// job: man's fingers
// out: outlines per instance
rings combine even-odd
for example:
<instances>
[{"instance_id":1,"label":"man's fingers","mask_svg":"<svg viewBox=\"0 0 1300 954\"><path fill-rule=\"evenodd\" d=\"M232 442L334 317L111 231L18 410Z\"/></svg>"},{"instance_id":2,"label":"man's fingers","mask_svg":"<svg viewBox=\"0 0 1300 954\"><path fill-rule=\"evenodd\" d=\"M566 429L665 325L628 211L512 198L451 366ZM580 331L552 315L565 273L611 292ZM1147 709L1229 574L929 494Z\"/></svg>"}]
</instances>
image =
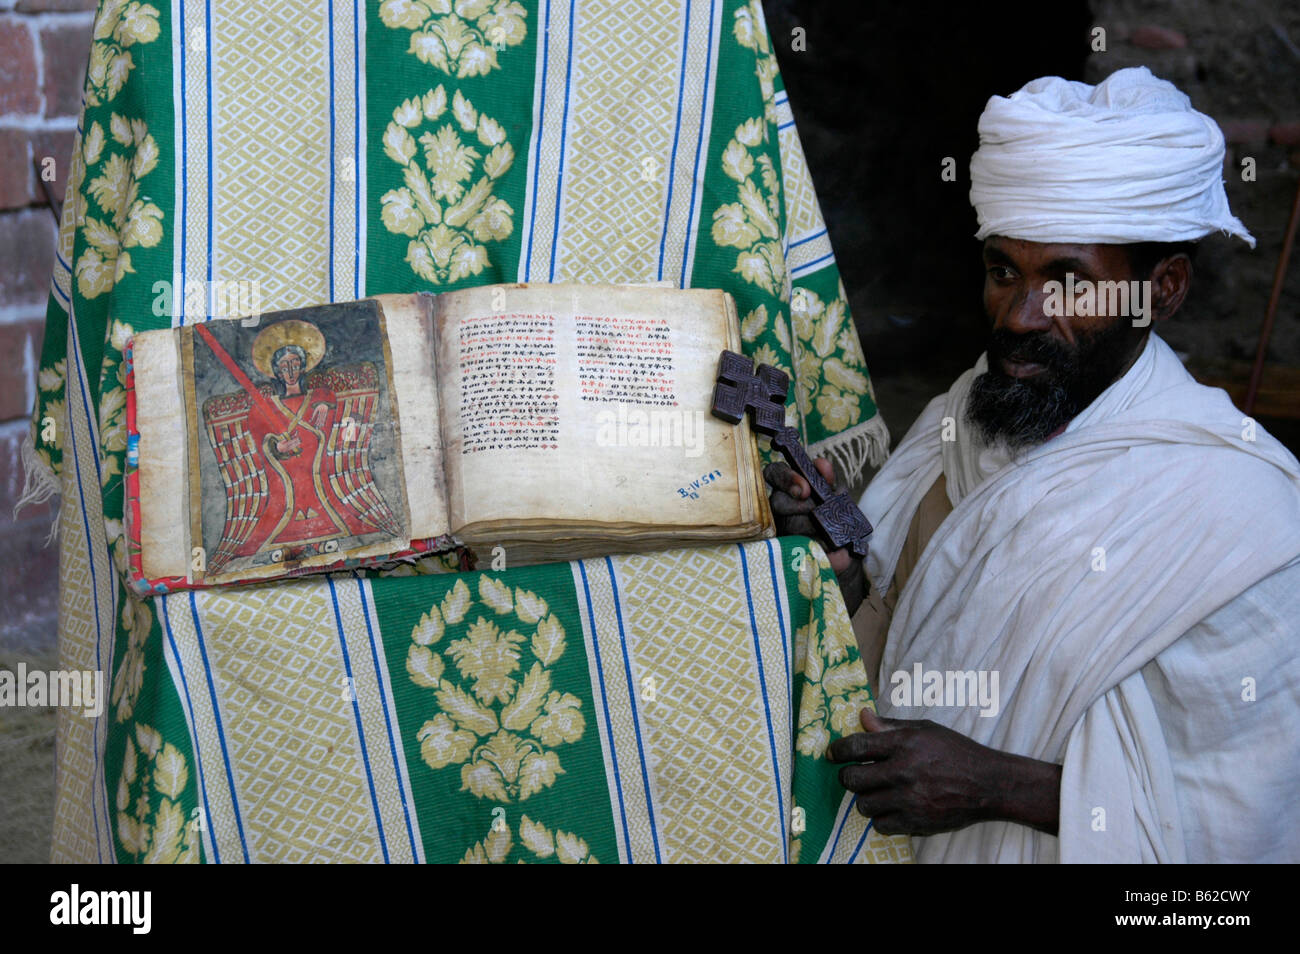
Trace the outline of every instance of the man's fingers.
<instances>
[{"instance_id":1,"label":"man's fingers","mask_svg":"<svg viewBox=\"0 0 1300 954\"><path fill-rule=\"evenodd\" d=\"M896 812L881 814L874 814L864 811L860 805L859 810L872 819L875 830L882 835L896 835L909 834L902 815Z\"/></svg>"},{"instance_id":2,"label":"man's fingers","mask_svg":"<svg viewBox=\"0 0 1300 954\"><path fill-rule=\"evenodd\" d=\"M822 476L830 486L834 487L836 482L833 464L827 459L823 457L819 457L814 460L814 464Z\"/></svg>"},{"instance_id":3,"label":"man's fingers","mask_svg":"<svg viewBox=\"0 0 1300 954\"><path fill-rule=\"evenodd\" d=\"M782 491L772 491L770 498L770 505L775 516L809 516L815 508L815 504L811 498L797 499Z\"/></svg>"},{"instance_id":4,"label":"man's fingers","mask_svg":"<svg viewBox=\"0 0 1300 954\"><path fill-rule=\"evenodd\" d=\"M807 499L811 493L811 488L804 479L785 463L777 461L769 464L764 468L764 477L767 483L776 489L784 492L797 499Z\"/></svg>"},{"instance_id":5,"label":"man's fingers","mask_svg":"<svg viewBox=\"0 0 1300 954\"><path fill-rule=\"evenodd\" d=\"M764 478L774 488L770 498L770 503L773 514L778 520L778 527L782 535L797 535L814 536L819 529L807 516L816 507L807 484L784 463L773 462L764 469Z\"/></svg>"},{"instance_id":6,"label":"man's fingers","mask_svg":"<svg viewBox=\"0 0 1300 954\"><path fill-rule=\"evenodd\" d=\"M898 791L884 789L856 795L855 802L859 812L865 816L875 820L875 826L881 834L900 833L895 827L887 830L881 828L880 819L896 819L900 810L906 807L902 800Z\"/></svg>"},{"instance_id":7,"label":"man's fingers","mask_svg":"<svg viewBox=\"0 0 1300 954\"><path fill-rule=\"evenodd\" d=\"M848 569L854 558L845 547L840 549L827 552L827 558L832 568L838 575Z\"/></svg>"},{"instance_id":8,"label":"man's fingers","mask_svg":"<svg viewBox=\"0 0 1300 954\"><path fill-rule=\"evenodd\" d=\"M764 477L768 484L779 490L783 491L798 499L803 499L811 496L811 487L805 478L784 462L774 461L764 468ZM830 486L835 487L836 481L833 464L826 458L816 458L814 464L823 478Z\"/></svg>"},{"instance_id":9,"label":"man's fingers","mask_svg":"<svg viewBox=\"0 0 1300 954\"><path fill-rule=\"evenodd\" d=\"M888 733L863 732L850 735L835 741L827 748L827 758L834 762L860 762L877 761L887 758L894 747L895 743Z\"/></svg>"},{"instance_id":10,"label":"man's fingers","mask_svg":"<svg viewBox=\"0 0 1300 954\"><path fill-rule=\"evenodd\" d=\"M838 777L842 786L846 789L860 794L885 791L894 787L897 781L887 767L887 763L849 764L840 769Z\"/></svg>"},{"instance_id":11,"label":"man's fingers","mask_svg":"<svg viewBox=\"0 0 1300 954\"><path fill-rule=\"evenodd\" d=\"M865 730L837 740L828 747L827 756L833 762L848 762L877 761L888 757L897 745L897 739L892 735L893 731L901 727L900 720L886 719L876 714L873 710L864 707L860 712L860 720Z\"/></svg>"},{"instance_id":12,"label":"man's fingers","mask_svg":"<svg viewBox=\"0 0 1300 954\"><path fill-rule=\"evenodd\" d=\"M860 721L865 731L869 733L886 732L899 728L898 720L884 718L879 716L875 711L864 707L860 712Z\"/></svg>"},{"instance_id":13,"label":"man's fingers","mask_svg":"<svg viewBox=\"0 0 1300 954\"><path fill-rule=\"evenodd\" d=\"M778 514L773 507L774 513L781 518L778 522L778 531L781 536L800 536L812 538L816 536L820 529L811 519L795 514Z\"/></svg>"}]
</instances>

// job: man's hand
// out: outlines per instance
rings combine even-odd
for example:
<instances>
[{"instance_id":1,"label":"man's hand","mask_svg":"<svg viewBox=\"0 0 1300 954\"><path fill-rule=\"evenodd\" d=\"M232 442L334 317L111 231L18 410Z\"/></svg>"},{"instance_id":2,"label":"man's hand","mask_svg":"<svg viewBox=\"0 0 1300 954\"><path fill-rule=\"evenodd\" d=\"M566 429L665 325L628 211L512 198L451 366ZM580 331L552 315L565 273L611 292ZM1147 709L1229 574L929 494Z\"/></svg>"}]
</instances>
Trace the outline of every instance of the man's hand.
<instances>
[{"instance_id":1,"label":"man's hand","mask_svg":"<svg viewBox=\"0 0 1300 954\"><path fill-rule=\"evenodd\" d=\"M826 754L834 762L867 763L846 765L839 773L841 783L856 794L859 811L873 819L875 827L883 834L929 835L959 829L980 821L1011 820L1055 835L1059 820L1060 766L991 749L951 729L926 720L885 719L864 708L859 715L865 731L835 741Z\"/></svg>"},{"instance_id":2,"label":"man's hand","mask_svg":"<svg viewBox=\"0 0 1300 954\"><path fill-rule=\"evenodd\" d=\"M313 409L311 419L313 424L317 430L323 429L329 413L329 405L324 403L317 403Z\"/></svg>"},{"instance_id":3,"label":"man's hand","mask_svg":"<svg viewBox=\"0 0 1300 954\"><path fill-rule=\"evenodd\" d=\"M828 542L812 515L815 505L808 482L784 462L772 462L764 470L764 479L772 487L771 504L778 535L802 535ZM855 613L866 595L866 579L861 561L855 558L846 547L828 552L828 559L836 574L849 616ZM829 485L837 490L833 466L826 458L817 458L814 463Z\"/></svg>"}]
</instances>

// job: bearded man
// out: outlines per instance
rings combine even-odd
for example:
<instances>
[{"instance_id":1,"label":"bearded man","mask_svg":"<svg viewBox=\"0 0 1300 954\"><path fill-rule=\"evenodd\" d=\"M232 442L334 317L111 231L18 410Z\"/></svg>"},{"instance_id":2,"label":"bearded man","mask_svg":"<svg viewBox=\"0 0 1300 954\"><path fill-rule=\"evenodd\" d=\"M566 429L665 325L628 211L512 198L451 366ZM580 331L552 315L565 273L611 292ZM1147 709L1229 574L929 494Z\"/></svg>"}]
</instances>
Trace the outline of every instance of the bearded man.
<instances>
[{"instance_id":1,"label":"bearded man","mask_svg":"<svg viewBox=\"0 0 1300 954\"><path fill-rule=\"evenodd\" d=\"M1150 326L1174 316L1189 292L1194 241L1217 230L1255 242L1229 210L1222 182L1224 137L1176 88L1139 68L1118 71L1096 87L1049 77L986 104L970 175L986 272L983 302L994 327L986 353L924 411L863 495L861 507L877 527L865 567L842 550L831 554L877 693L881 715L862 713L863 732L835 742L827 756L844 763L840 778L882 833L912 833L918 861L1300 861L1300 464L1218 389L1198 385ZM807 484L782 465L767 471L781 531L812 534ZM1143 293L1122 303L1105 282Z\"/></svg>"}]
</instances>

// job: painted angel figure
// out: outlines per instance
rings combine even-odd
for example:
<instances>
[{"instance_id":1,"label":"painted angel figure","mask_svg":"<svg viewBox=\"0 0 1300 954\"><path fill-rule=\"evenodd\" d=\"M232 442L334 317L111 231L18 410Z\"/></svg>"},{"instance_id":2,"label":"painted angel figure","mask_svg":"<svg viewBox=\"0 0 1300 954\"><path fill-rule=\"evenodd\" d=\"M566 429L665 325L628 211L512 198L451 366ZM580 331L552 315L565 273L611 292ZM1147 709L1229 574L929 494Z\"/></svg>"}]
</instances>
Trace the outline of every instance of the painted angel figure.
<instances>
[{"instance_id":1,"label":"painted angel figure","mask_svg":"<svg viewBox=\"0 0 1300 954\"><path fill-rule=\"evenodd\" d=\"M208 572L218 572L233 560L268 555L274 563L350 548L358 537L379 533L400 539L404 532L376 483L369 458L372 421L379 398L379 373L371 361L333 368L317 368L326 351L323 334L313 322L292 319L264 327L252 344L252 365L267 380L254 386L210 335L202 336L245 389L208 400L204 405L205 424L226 489L226 514L221 540L209 560Z\"/></svg>"}]
</instances>

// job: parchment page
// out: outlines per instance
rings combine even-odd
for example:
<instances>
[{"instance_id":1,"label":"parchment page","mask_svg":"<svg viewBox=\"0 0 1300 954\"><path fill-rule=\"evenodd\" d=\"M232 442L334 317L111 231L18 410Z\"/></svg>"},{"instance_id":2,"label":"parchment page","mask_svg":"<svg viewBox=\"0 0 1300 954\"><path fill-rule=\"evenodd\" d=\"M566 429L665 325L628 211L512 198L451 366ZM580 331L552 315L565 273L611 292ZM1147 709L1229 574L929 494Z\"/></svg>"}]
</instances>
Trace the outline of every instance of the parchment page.
<instances>
[{"instance_id":1,"label":"parchment page","mask_svg":"<svg viewBox=\"0 0 1300 954\"><path fill-rule=\"evenodd\" d=\"M746 433L710 415L719 351L729 345L724 294L718 291L566 284L489 286L440 295L434 305L437 373L443 406L443 432L451 524L455 530L484 521L558 521L618 525L728 526L748 520L739 490L737 441Z\"/></svg>"},{"instance_id":2,"label":"parchment page","mask_svg":"<svg viewBox=\"0 0 1300 954\"><path fill-rule=\"evenodd\" d=\"M140 538L142 550L142 571L148 579L185 575L190 565L188 488L186 455L188 446L185 406L180 384L179 354L176 331L168 329L140 333L133 338L133 360L139 441Z\"/></svg>"},{"instance_id":3,"label":"parchment page","mask_svg":"<svg viewBox=\"0 0 1300 954\"><path fill-rule=\"evenodd\" d=\"M438 404L438 390L433 379L431 296L422 294L376 296L385 314L392 358L394 387L401 425L401 444L412 539L433 538L449 533Z\"/></svg>"}]
</instances>

